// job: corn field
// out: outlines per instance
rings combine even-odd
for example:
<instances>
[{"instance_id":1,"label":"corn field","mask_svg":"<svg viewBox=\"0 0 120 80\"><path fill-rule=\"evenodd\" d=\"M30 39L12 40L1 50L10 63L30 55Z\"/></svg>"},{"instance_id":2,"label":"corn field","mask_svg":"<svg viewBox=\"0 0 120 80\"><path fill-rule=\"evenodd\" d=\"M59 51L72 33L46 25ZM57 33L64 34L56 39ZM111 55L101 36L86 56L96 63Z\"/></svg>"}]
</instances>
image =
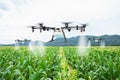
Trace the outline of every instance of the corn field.
<instances>
[{"instance_id":1,"label":"corn field","mask_svg":"<svg viewBox=\"0 0 120 80\"><path fill-rule=\"evenodd\" d=\"M28 48L26 47L21 47L17 50L16 51L14 47L7 46L5 47L0 47L0 80L120 80L120 47L107 47L103 48L95 47L88 48L87 51L88 55L83 56L79 56L77 51L78 47L70 47L72 46L64 47L45 47L46 51L44 55L42 56L39 55L35 56L35 52L30 52Z\"/></svg>"}]
</instances>

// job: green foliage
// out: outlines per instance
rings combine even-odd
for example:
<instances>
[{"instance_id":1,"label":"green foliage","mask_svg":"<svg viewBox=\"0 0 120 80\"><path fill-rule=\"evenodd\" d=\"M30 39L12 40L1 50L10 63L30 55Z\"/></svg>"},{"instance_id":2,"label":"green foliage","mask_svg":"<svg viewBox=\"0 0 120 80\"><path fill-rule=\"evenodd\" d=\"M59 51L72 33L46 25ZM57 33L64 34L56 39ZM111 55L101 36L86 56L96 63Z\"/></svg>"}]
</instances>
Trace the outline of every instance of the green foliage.
<instances>
[{"instance_id":1,"label":"green foliage","mask_svg":"<svg viewBox=\"0 0 120 80\"><path fill-rule=\"evenodd\" d=\"M0 47L0 80L119 80L120 78L120 47L104 47L106 48L93 47L89 48L87 52L90 53L86 56L78 56L77 53L77 47L63 47L62 49L58 47L46 47L46 54L43 56L36 56L30 55L35 53L31 53L27 48L28 47L21 47L17 50L14 49L14 47Z\"/></svg>"}]
</instances>

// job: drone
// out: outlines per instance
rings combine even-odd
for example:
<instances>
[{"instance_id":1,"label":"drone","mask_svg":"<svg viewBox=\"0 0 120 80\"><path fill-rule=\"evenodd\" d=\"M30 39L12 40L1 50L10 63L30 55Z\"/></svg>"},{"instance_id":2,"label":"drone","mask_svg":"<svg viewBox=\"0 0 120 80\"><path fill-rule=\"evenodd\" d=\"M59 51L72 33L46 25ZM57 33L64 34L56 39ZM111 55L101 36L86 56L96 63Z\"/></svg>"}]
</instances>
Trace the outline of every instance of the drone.
<instances>
[{"instance_id":1,"label":"drone","mask_svg":"<svg viewBox=\"0 0 120 80\"><path fill-rule=\"evenodd\" d=\"M99 38L93 37L94 38L88 38L88 40L92 41L90 40L94 40L96 42L100 42L105 40L103 38Z\"/></svg>"},{"instance_id":2,"label":"drone","mask_svg":"<svg viewBox=\"0 0 120 80\"><path fill-rule=\"evenodd\" d=\"M93 40L96 42L100 42L104 40L103 38L95 38L94 36Z\"/></svg>"},{"instance_id":3,"label":"drone","mask_svg":"<svg viewBox=\"0 0 120 80\"><path fill-rule=\"evenodd\" d=\"M24 42L31 41L26 39L22 40L18 39L14 41L17 42Z\"/></svg>"},{"instance_id":4,"label":"drone","mask_svg":"<svg viewBox=\"0 0 120 80\"><path fill-rule=\"evenodd\" d=\"M62 32L63 36L64 36L65 42L67 41L64 30L67 30L69 32L74 29L75 30L80 30L80 32L85 32L85 29L88 24L74 25L76 26L70 26L68 25L72 23L70 22L63 22L61 23L65 25L64 26L59 28L53 27L48 27L43 25L43 23L39 23L38 22L39 26L30 26L28 27L32 29L32 33L33 31L34 33L35 29L39 29L41 34L42 31L46 31L53 30L53 34L55 31L56 32ZM52 36L52 37L50 41L50 42L53 41L54 41L54 33Z\"/></svg>"}]
</instances>

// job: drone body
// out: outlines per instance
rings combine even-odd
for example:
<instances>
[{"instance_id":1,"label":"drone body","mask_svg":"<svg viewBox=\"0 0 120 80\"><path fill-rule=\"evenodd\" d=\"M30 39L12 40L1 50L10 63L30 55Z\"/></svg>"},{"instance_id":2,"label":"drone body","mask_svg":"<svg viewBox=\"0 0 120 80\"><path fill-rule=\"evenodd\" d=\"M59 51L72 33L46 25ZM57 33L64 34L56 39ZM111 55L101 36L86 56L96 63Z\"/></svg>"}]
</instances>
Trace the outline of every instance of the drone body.
<instances>
[{"instance_id":1,"label":"drone body","mask_svg":"<svg viewBox=\"0 0 120 80\"><path fill-rule=\"evenodd\" d=\"M100 42L105 40L102 38L94 37L92 38L88 38L88 40L92 41L92 40L96 42Z\"/></svg>"},{"instance_id":2,"label":"drone body","mask_svg":"<svg viewBox=\"0 0 120 80\"><path fill-rule=\"evenodd\" d=\"M42 31L46 31L53 30L53 32L62 32L64 37L65 41L67 41L64 31L65 30L67 30L69 32L74 29L75 30L80 30L80 32L85 32L85 27L86 29L87 24L81 24L81 26L78 25L74 26L70 26L68 25L72 22L63 22L64 26L64 27L57 28L55 27L51 27L43 26L43 23L39 23L39 27L35 26L30 26L30 27L32 30L33 33L35 29L39 29L41 34ZM50 41L53 41L54 39L54 35L53 33L52 38Z\"/></svg>"},{"instance_id":3,"label":"drone body","mask_svg":"<svg viewBox=\"0 0 120 80\"><path fill-rule=\"evenodd\" d=\"M24 39L24 40L23 40L18 39L14 41L17 42L23 42L32 41L30 40Z\"/></svg>"}]
</instances>

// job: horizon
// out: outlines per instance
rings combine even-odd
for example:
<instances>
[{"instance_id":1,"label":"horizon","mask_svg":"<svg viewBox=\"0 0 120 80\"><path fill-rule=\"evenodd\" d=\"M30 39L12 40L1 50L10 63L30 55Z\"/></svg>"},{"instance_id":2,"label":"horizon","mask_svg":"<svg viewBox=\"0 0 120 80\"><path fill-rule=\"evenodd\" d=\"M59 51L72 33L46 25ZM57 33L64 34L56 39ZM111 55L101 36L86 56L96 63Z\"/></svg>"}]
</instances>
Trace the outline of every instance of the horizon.
<instances>
[{"instance_id":1,"label":"horizon","mask_svg":"<svg viewBox=\"0 0 120 80\"><path fill-rule=\"evenodd\" d=\"M114 35L120 36L120 35L116 34L110 35L104 34L106 35L84 35L85 37L90 36L98 36L96 37L103 36L116 36ZM39 41L44 43L48 43L50 41L43 41L39 39L35 39L37 40L30 40L33 41ZM0 43L1 45L5 45L14 44L16 43L14 39L14 42L10 43ZM81 37L80 34L79 36L67 37L67 39L74 38ZM59 38L55 38L54 41L51 42L53 42L57 40L58 39L64 39L64 37L57 37ZM20 39L23 40L25 39ZM31 39L26 39L29 40Z\"/></svg>"},{"instance_id":2,"label":"horizon","mask_svg":"<svg viewBox=\"0 0 120 80\"><path fill-rule=\"evenodd\" d=\"M51 26L60 27L64 25L60 23L65 21L69 22L73 22L73 23L69 25L75 26L73 25L79 25L82 23L88 23L88 25L85 33L80 33L80 31L71 31L70 33L66 31L65 30L66 36L67 37L73 37L83 35L81 34L88 35L120 35L120 11L120 4L119 6L120 0L76 0L49 0L16 0L1 0L0 3L0 33L1 31L0 38L0 43L12 43L17 39L26 39L24 38L31 39L36 40L36 39L44 41L48 41L50 40L53 33L53 31L39 33L39 30L35 30L34 34L33 32L32 34L31 29L27 28L27 26L38 26L37 24L41 22L44 22L44 25L53 27Z\"/></svg>"}]
</instances>

